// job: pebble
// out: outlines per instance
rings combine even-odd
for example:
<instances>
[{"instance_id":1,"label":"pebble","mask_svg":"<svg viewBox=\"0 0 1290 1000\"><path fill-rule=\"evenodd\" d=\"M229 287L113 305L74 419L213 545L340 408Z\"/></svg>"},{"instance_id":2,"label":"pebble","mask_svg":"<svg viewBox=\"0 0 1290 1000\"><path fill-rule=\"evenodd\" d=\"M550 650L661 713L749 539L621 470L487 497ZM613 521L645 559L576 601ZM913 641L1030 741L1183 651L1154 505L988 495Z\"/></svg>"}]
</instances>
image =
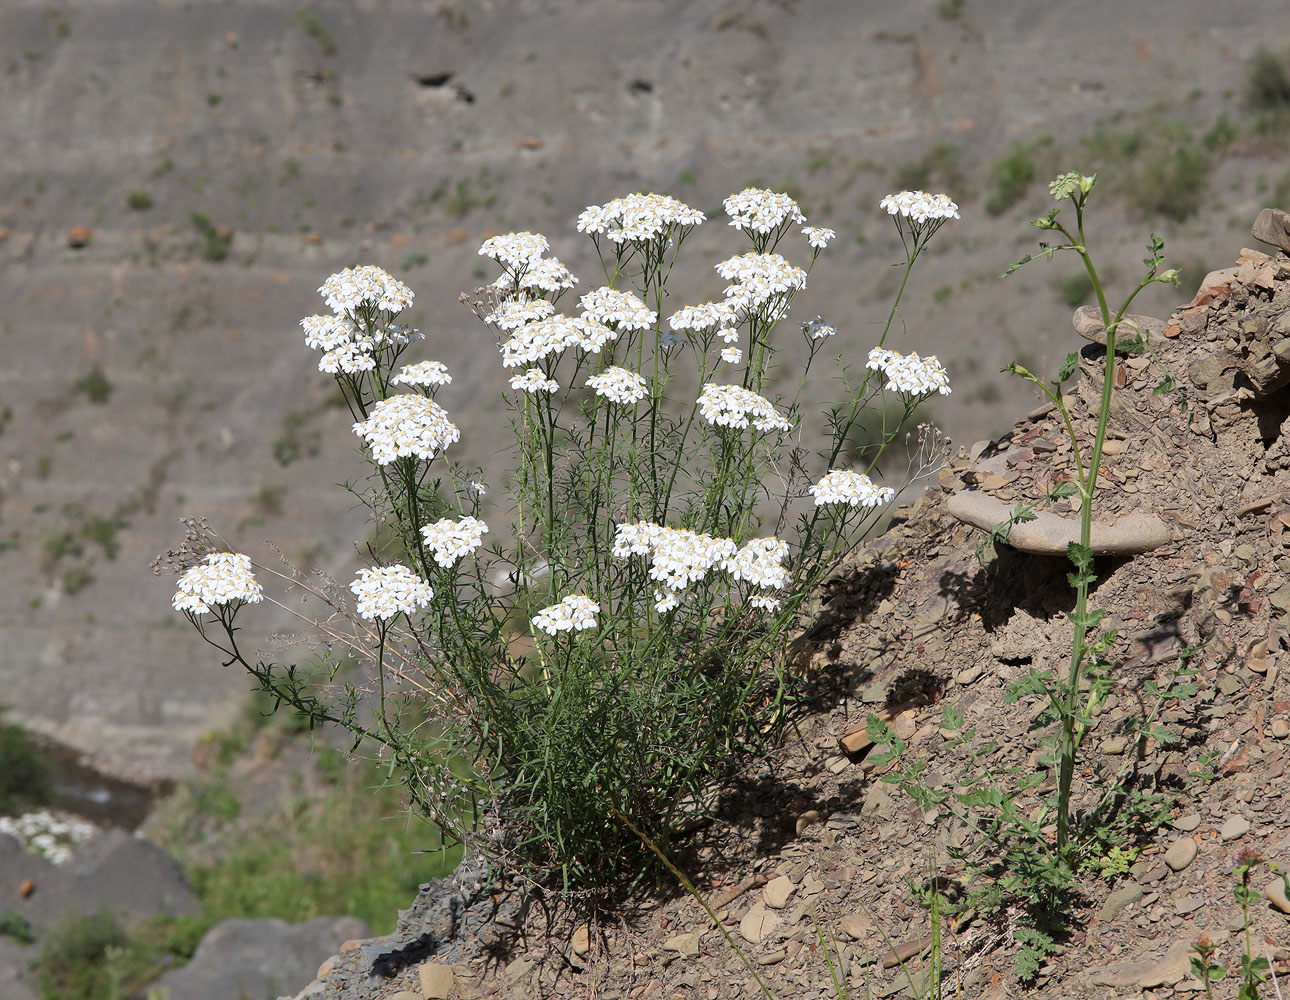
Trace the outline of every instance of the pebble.
<instances>
[{"instance_id":1,"label":"pebble","mask_svg":"<svg viewBox=\"0 0 1290 1000\"><path fill-rule=\"evenodd\" d=\"M1270 730L1272 736L1277 739L1282 740L1290 736L1290 722L1283 718L1277 718L1271 723Z\"/></svg>"},{"instance_id":2,"label":"pebble","mask_svg":"<svg viewBox=\"0 0 1290 1000\"><path fill-rule=\"evenodd\" d=\"M589 950L590 942L588 925L584 924L576 928L571 937L571 948L575 955L580 957L586 955Z\"/></svg>"},{"instance_id":3,"label":"pebble","mask_svg":"<svg viewBox=\"0 0 1290 1000\"><path fill-rule=\"evenodd\" d=\"M985 666L981 664L977 664L957 671L954 675L954 679L957 684L966 686L971 684L977 680L982 674Z\"/></svg>"},{"instance_id":4,"label":"pebble","mask_svg":"<svg viewBox=\"0 0 1290 1000\"><path fill-rule=\"evenodd\" d=\"M419 966L418 971L422 997L426 1000L444 1000L454 995L456 987L456 980L453 967L433 962L425 962Z\"/></svg>"},{"instance_id":5,"label":"pebble","mask_svg":"<svg viewBox=\"0 0 1290 1000\"><path fill-rule=\"evenodd\" d=\"M749 943L758 944L778 926L780 919L778 915L767 908L763 901L755 904L741 920L739 926L740 933Z\"/></svg>"},{"instance_id":6,"label":"pebble","mask_svg":"<svg viewBox=\"0 0 1290 1000\"><path fill-rule=\"evenodd\" d=\"M1128 905L1141 899L1145 893L1145 889L1137 883L1129 882L1109 894L1104 904L1097 914L1096 919L1108 922L1114 920Z\"/></svg>"},{"instance_id":7,"label":"pebble","mask_svg":"<svg viewBox=\"0 0 1290 1000\"><path fill-rule=\"evenodd\" d=\"M1287 896L1284 881L1279 877L1272 880L1264 891L1272 906L1284 913L1290 914L1290 900Z\"/></svg>"},{"instance_id":8,"label":"pebble","mask_svg":"<svg viewBox=\"0 0 1290 1000\"><path fill-rule=\"evenodd\" d=\"M1194 813L1188 813L1174 820L1172 826L1176 829L1182 832L1193 832L1199 827L1201 820L1200 814Z\"/></svg>"},{"instance_id":9,"label":"pebble","mask_svg":"<svg viewBox=\"0 0 1290 1000\"><path fill-rule=\"evenodd\" d=\"M1102 749L1105 754L1113 756L1123 755L1129 742L1123 737L1113 737L1106 740L1102 743Z\"/></svg>"},{"instance_id":10,"label":"pebble","mask_svg":"<svg viewBox=\"0 0 1290 1000\"><path fill-rule=\"evenodd\" d=\"M763 900L768 907L775 909L782 909L796 889L794 884L787 876L781 875L767 882L762 891Z\"/></svg>"},{"instance_id":11,"label":"pebble","mask_svg":"<svg viewBox=\"0 0 1290 1000\"><path fill-rule=\"evenodd\" d=\"M662 948L667 951L674 951L687 958L694 958L700 954L702 932L695 931L673 936L663 943Z\"/></svg>"},{"instance_id":12,"label":"pebble","mask_svg":"<svg viewBox=\"0 0 1290 1000\"><path fill-rule=\"evenodd\" d=\"M1237 839L1248 833L1251 828L1251 824L1249 820L1239 815L1231 815L1224 823L1220 830L1220 834L1224 842Z\"/></svg>"},{"instance_id":13,"label":"pebble","mask_svg":"<svg viewBox=\"0 0 1290 1000\"><path fill-rule=\"evenodd\" d=\"M1174 841L1166 852L1164 858L1165 862L1172 871L1179 872L1189 866L1198 854L1198 845L1192 837L1183 836Z\"/></svg>"}]
</instances>

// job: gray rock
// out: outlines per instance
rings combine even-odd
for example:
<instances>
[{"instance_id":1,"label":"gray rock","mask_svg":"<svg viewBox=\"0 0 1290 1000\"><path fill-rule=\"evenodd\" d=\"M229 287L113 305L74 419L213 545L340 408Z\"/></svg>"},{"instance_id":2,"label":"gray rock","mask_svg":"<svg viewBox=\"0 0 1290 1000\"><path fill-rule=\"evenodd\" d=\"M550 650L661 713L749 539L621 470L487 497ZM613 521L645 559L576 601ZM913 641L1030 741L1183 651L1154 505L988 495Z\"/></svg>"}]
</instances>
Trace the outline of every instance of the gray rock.
<instances>
[{"instance_id":1,"label":"gray rock","mask_svg":"<svg viewBox=\"0 0 1290 1000\"><path fill-rule=\"evenodd\" d=\"M0 936L0 995L7 1000L37 1000L38 994L35 987L31 970L31 964L39 955L39 945L26 945L6 936Z\"/></svg>"},{"instance_id":2,"label":"gray rock","mask_svg":"<svg viewBox=\"0 0 1290 1000\"><path fill-rule=\"evenodd\" d=\"M1145 956L1112 963L1093 973L1092 982L1096 985L1116 987L1149 987L1174 984L1182 980L1190 969L1190 941L1180 941L1171 946L1161 960Z\"/></svg>"},{"instance_id":3,"label":"gray rock","mask_svg":"<svg viewBox=\"0 0 1290 1000\"><path fill-rule=\"evenodd\" d=\"M1152 550L1170 541L1169 529L1162 520L1152 515L1133 512L1111 525L1094 521L1092 528L1092 548L1095 555L1132 555ZM1066 555L1069 544L1080 540L1080 526L1077 519L1068 519L1047 511L1039 511L1034 520L1012 526L1007 543L1020 551L1043 555ZM979 491L965 490L950 496L946 502L946 508L956 519L988 532L1009 519L1013 508Z\"/></svg>"},{"instance_id":4,"label":"gray rock","mask_svg":"<svg viewBox=\"0 0 1290 1000\"><path fill-rule=\"evenodd\" d=\"M1145 337L1148 344L1155 344L1164 340L1163 331L1165 324L1163 320L1141 315L1125 314L1116 330L1117 351L1122 350L1125 346ZM1072 324L1079 335L1094 343L1105 346L1107 342L1106 330L1102 323L1100 310L1094 305L1083 305L1076 309L1072 317Z\"/></svg>"},{"instance_id":5,"label":"gray rock","mask_svg":"<svg viewBox=\"0 0 1290 1000\"><path fill-rule=\"evenodd\" d=\"M1104 904L1097 914L1096 920L1108 922L1115 919L1128 905L1141 899L1145 893L1145 889L1137 883L1129 882L1109 894Z\"/></svg>"},{"instance_id":6,"label":"gray rock","mask_svg":"<svg viewBox=\"0 0 1290 1000\"><path fill-rule=\"evenodd\" d=\"M1202 818L1196 813L1189 813L1179 817L1173 821L1172 825L1176 830L1189 833L1195 831L1199 826Z\"/></svg>"},{"instance_id":7,"label":"gray rock","mask_svg":"<svg viewBox=\"0 0 1290 1000\"><path fill-rule=\"evenodd\" d=\"M1290 213L1279 209L1263 208L1256 218L1250 233L1254 238L1278 248L1286 253L1290 253Z\"/></svg>"},{"instance_id":8,"label":"gray rock","mask_svg":"<svg viewBox=\"0 0 1290 1000\"><path fill-rule=\"evenodd\" d=\"M1290 899L1287 895L1284 881L1280 876L1271 881L1263 892L1272 906L1284 913L1290 914Z\"/></svg>"},{"instance_id":9,"label":"gray rock","mask_svg":"<svg viewBox=\"0 0 1290 1000\"><path fill-rule=\"evenodd\" d=\"M1194 860L1198 852L1198 845L1194 838L1187 836L1183 836L1174 841L1166 852L1164 859L1169 868L1175 872L1182 871Z\"/></svg>"},{"instance_id":10,"label":"gray rock","mask_svg":"<svg viewBox=\"0 0 1290 1000\"><path fill-rule=\"evenodd\" d=\"M319 965L348 940L372 936L372 931L364 922L352 917L319 917L293 926L279 919L237 919L222 921L205 935L191 961L185 966L164 975L153 985L154 989L167 989L171 997L187 1000L224 1000L241 995L252 997L276 996L313 980Z\"/></svg>"},{"instance_id":11,"label":"gray rock","mask_svg":"<svg viewBox=\"0 0 1290 1000\"><path fill-rule=\"evenodd\" d=\"M1252 828L1249 820L1239 815L1231 815L1224 823L1220 830L1220 835L1224 841L1235 840L1245 835Z\"/></svg>"}]
</instances>

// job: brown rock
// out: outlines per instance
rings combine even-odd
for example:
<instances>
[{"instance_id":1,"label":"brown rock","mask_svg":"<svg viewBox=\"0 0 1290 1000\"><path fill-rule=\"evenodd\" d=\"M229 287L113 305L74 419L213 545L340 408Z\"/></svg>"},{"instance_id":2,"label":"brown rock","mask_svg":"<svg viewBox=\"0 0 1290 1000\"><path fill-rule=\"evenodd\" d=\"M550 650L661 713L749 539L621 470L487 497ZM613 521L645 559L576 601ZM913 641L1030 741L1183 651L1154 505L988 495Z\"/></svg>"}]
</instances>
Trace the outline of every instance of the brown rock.
<instances>
[{"instance_id":1,"label":"brown rock","mask_svg":"<svg viewBox=\"0 0 1290 1000\"><path fill-rule=\"evenodd\" d=\"M332 955L322 962L317 971L315 978L318 980L326 980L331 973L340 965L342 958L338 955Z\"/></svg>"},{"instance_id":2,"label":"brown rock","mask_svg":"<svg viewBox=\"0 0 1290 1000\"><path fill-rule=\"evenodd\" d=\"M933 945L934 938L930 935L912 941L906 942L889 951L882 957L881 962L883 968L891 968L907 962Z\"/></svg>"},{"instance_id":3,"label":"brown rock","mask_svg":"<svg viewBox=\"0 0 1290 1000\"><path fill-rule=\"evenodd\" d=\"M18 889L18 893L21 898L25 899L31 896L35 888L35 882L30 878L24 878L20 884Z\"/></svg>"},{"instance_id":4,"label":"brown rock","mask_svg":"<svg viewBox=\"0 0 1290 1000\"><path fill-rule=\"evenodd\" d=\"M759 943L777 927L780 921L779 915L768 908L764 902L758 902L749 910L741 920L739 926L740 934L750 943L755 944Z\"/></svg>"},{"instance_id":5,"label":"brown rock","mask_svg":"<svg viewBox=\"0 0 1290 1000\"><path fill-rule=\"evenodd\" d=\"M1290 254L1290 213L1279 209L1264 208L1256 218L1251 230L1251 235L1262 242L1272 245Z\"/></svg>"},{"instance_id":6,"label":"brown rock","mask_svg":"<svg viewBox=\"0 0 1290 1000\"><path fill-rule=\"evenodd\" d=\"M588 925L583 924L576 928L571 937L570 946L575 955L580 957L586 955L589 950L590 944L589 930Z\"/></svg>"},{"instance_id":7,"label":"brown rock","mask_svg":"<svg viewBox=\"0 0 1290 1000\"><path fill-rule=\"evenodd\" d=\"M662 944L662 950L678 952L682 957L693 958L700 954L701 938L701 933L697 931L673 936Z\"/></svg>"},{"instance_id":8,"label":"brown rock","mask_svg":"<svg viewBox=\"0 0 1290 1000\"><path fill-rule=\"evenodd\" d=\"M1287 896L1285 883L1281 877L1272 880L1265 889L1264 893L1272 906L1284 913L1290 914L1290 900Z\"/></svg>"},{"instance_id":9,"label":"brown rock","mask_svg":"<svg viewBox=\"0 0 1290 1000\"><path fill-rule=\"evenodd\" d=\"M1145 338L1148 343L1154 343L1163 338L1165 323L1161 320L1143 315L1125 314L1116 330L1117 350L1140 338ZM1105 346L1107 342L1106 331L1102 323L1100 310L1096 306L1084 305L1076 309L1072 317L1072 323L1077 333L1089 341Z\"/></svg>"},{"instance_id":10,"label":"brown rock","mask_svg":"<svg viewBox=\"0 0 1290 1000\"><path fill-rule=\"evenodd\" d=\"M455 974L451 966L432 962L424 962L419 966L418 971L421 993L425 1000L446 1000L456 994L456 981Z\"/></svg>"},{"instance_id":11,"label":"brown rock","mask_svg":"<svg viewBox=\"0 0 1290 1000\"><path fill-rule=\"evenodd\" d=\"M69 229L67 233L67 242L69 247L77 249L85 247L91 242L92 236L92 231L87 227L77 226Z\"/></svg>"},{"instance_id":12,"label":"brown rock","mask_svg":"<svg viewBox=\"0 0 1290 1000\"><path fill-rule=\"evenodd\" d=\"M763 900L767 906L773 909L783 909L796 888L793 882L786 876L780 875L768 882L762 889Z\"/></svg>"},{"instance_id":13,"label":"brown rock","mask_svg":"<svg viewBox=\"0 0 1290 1000\"><path fill-rule=\"evenodd\" d=\"M1194 860L1198 852L1198 845L1193 837L1180 837L1171 844L1165 854L1164 859L1169 868L1175 872L1182 871Z\"/></svg>"},{"instance_id":14,"label":"brown rock","mask_svg":"<svg viewBox=\"0 0 1290 1000\"><path fill-rule=\"evenodd\" d=\"M800 815L796 820L795 825L795 834L800 837L809 827L823 822L823 818L822 813L818 810L808 810Z\"/></svg>"},{"instance_id":15,"label":"brown rock","mask_svg":"<svg viewBox=\"0 0 1290 1000\"><path fill-rule=\"evenodd\" d=\"M1290 736L1290 722L1283 718L1279 718L1272 721L1270 728L1270 732L1273 738L1283 740Z\"/></svg>"}]
</instances>

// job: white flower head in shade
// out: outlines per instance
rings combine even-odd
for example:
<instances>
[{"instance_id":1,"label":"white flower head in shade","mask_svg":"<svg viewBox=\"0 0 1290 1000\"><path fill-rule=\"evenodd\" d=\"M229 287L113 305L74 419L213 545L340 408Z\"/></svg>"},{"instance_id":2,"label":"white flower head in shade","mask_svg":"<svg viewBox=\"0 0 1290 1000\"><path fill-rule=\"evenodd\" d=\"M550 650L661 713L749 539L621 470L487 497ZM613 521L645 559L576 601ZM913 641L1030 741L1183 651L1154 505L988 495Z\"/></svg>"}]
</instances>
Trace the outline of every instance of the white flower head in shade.
<instances>
[{"instance_id":1,"label":"white flower head in shade","mask_svg":"<svg viewBox=\"0 0 1290 1000\"><path fill-rule=\"evenodd\" d=\"M880 371L887 377L887 387L911 396L928 396L934 393L949 395L951 391L947 372L934 354L923 358L915 352L905 355L898 352L879 348L870 350L866 367Z\"/></svg>"},{"instance_id":2,"label":"white flower head in shade","mask_svg":"<svg viewBox=\"0 0 1290 1000\"><path fill-rule=\"evenodd\" d=\"M831 228L803 226L800 231L807 239L809 244L812 248L823 249L836 237L835 231Z\"/></svg>"},{"instance_id":3,"label":"white flower head in shade","mask_svg":"<svg viewBox=\"0 0 1290 1000\"><path fill-rule=\"evenodd\" d=\"M808 489L815 498L814 505L843 504L850 506L876 507L887 503L894 498L895 491L887 487L878 487L866 475L848 470L833 470Z\"/></svg>"},{"instance_id":4,"label":"white flower head in shade","mask_svg":"<svg viewBox=\"0 0 1290 1000\"><path fill-rule=\"evenodd\" d=\"M380 267L373 265L364 265L353 268L347 268L328 277L318 290L331 310L338 315L350 314L365 306L372 307L393 314L410 307L415 297L409 288Z\"/></svg>"},{"instance_id":5,"label":"white flower head in shade","mask_svg":"<svg viewBox=\"0 0 1290 1000\"><path fill-rule=\"evenodd\" d=\"M390 380L392 384L401 384L413 386L423 386L436 387L452 383L452 379L445 365L440 362L431 360L405 366Z\"/></svg>"},{"instance_id":6,"label":"white flower head in shade","mask_svg":"<svg viewBox=\"0 0 1290 1000\"><path fill-rule=\"evenodd\" d=\"M205 562L189 569L180 577L171 605L175 610L197 614L209 613L211 606L244 603L257 603L263 600L263 590L254 575L249 557L239 553L213 553L206 557Z\"/></svg>"},{"instance_id":7,"label":"white flower head in shade","mask_svg":"<svg viewBox=\"0 0 1290 1000\"><path fill-rule=\"evenodd\" d=\"M578 217L577 231L594 235L603 234L613 243L644 242L669 235L674 227L694 227L706 221L704 214L667 195L634 193L601 205L588 206Z\"/></svg>"},{"instance_id":8,"label":"white flower head in shade","mask_svg":"<svg viewBox=\"0 0 1290 1000\"><path fill-rule=\"evenodd\" d=\"M552 636L560 632L594 629L597 625L596 616L600 610L600 605L583 595L570 595L557 604L543 609L533 616L532 621L535 628Z\"/></svg>"},{"instance_id":9,"label":"white flower head in shade","mask_svg":"<svg viewBox=\"0 0 1290 1000\"><path fill-rule=\"evenodd\" d=\"M791 423L777 412L772 402L741 386L706 383L698 400L701 416L713 425L740 428L748 428L750 421L756 429L763 431L775 430L786 431L791 429Z\"/></svg>"},{"instance_id":10,"label":"white flower head in shade","mask_svg":"<svg viewBox=\"0 0 1290 1000\"><path fill-rule=\"evenodd\" d=\"M538 322L554 315L556 306L544 299L531 297L526 295L520 295L501 302L484 318L484 322L494 325L506 332L512 332L528 324Z\"/></svg>"},{"instance_id":11,"label":"white flower head in shade","mask_svg":"<svg viewBox=\"0 0 1290 1000\"><path fill-rule=\"evenodd\" d=\"M509 380L510 388L533 394L540 392L551 394L559 390L559 382L547 377L540 368L529 368L522 374L513 375Z\"/></svg>"},{"instance_id":12,"label":"white flower head in shade","mask_svg":"<svg viewBox=\"0 0 1290 1000\"><path fill-rule=\"evenodd\" d=\"M495 236L485 240L478 250L478 254L491 258L513 272L528 268L544 255L550 248L548 240L543 235L527 231L520 231Z\"/></svg>"},{"instance_id":13,"label":"white flower head in shade","mask_svg":"<svg viewBox=\"0 0 1290 1000\"><path fill-rule=\"evenodd\" d=\"M653 327L657 319L657 313L649 308L633 293L608 287L601 287L581 296L579 301L584 311L583 318L602 324L614 323L619 330L647 330Z\"/></svg>"},{"instance_id":14,"label":"white flower head in shade","mask_svg":"<svg viewBox=\"0 0 1290 1000\"><path fill-rule=\"evenodd\" d=\"M735 304L725 300L718 302L709 302L681 308L668 318L668 324L672 331L702 334L714 328L729 328L735 326L741 318Z\"/></svg>"},{"instance_id":15,"label":"white flower head in shade","mask_svg":"<svg viewBox=\"0 0 1290 1000\"><path fill-rule=\"evenodd\" d=\"M485 522L472 516L465 516L458 519L447 518L441 519L430 525L422 527L421 533L426 544L431 548L436 563L442 567L449 567L459 559L471 553L483 543L483 535L489 531Z\"/></svg>"},{"instance_id":16,"label":"white flower head in shade","mask_svg":"<svg viewBox=\"0 0 1290 1000\"><path fill-rule=\"evenodd\" d=\"M721 359L726 363L731 364L738 364L742 359L742 351L737 347L730 346L721 350L720 355Z\"/></svg>"},{"instance_id":17,"label":"white flower head in shade","mask_svg":"<svg viewBox=\"0 0 1290 1000\"><path fill-rule=\"evenodd\" d=\"M411 570L398 564L383 567L359 569L357 578L350 584L350 590L358 597L357 613L365 619L387 621L402 613L410 615L429 604L433 596L432 588Z\"/></svg>"},{"instance_id":18,"label":"white flower head in shade","mask_svg":"<svg viewBox=\"0 0 1290 1000\"><path fill-rule=\"evenodd\" d=\"M383 466L401 457L415 457L429 461L460 439L460 431L448 418L446 411L435 401L420 394L399 394L378 402L372 408L366 420L354 423L352 430L368 444L373 460Z\"/></svg>"},{"instance_id":19,"label":"white flower head in shade","mask_svg":"<svg viewBox=\"0 0 1290 1000\"><path fill-rule=\"evenodd\" d=\"M823 322L819 315L812 320L802 322L801 327L803 334L810 340L821 340L835 335L837 331L833 326Z\"/></svg>"},{"instance_id":20,"label":"white flower head in shade","mask_svg":"<svg viewBox=\"0 0 1290 1000\"><path fill-rule=\"evenodd\" d=\"M730 225L740 230L747 230L764 235L773 232L787 221L803 223L805 219L795 201L786 194L758 188L749 187L726 198L723 203L726 213L730 218Z\"/></svg>"},{"instance_id":21,"label":"white flower head in shade","mask_svg":"<svg viewBox=\"0 0 1290 1000\"><path fill-rule=\"evenodd\" d=\"M597 395L621 405L632 405L647 396L648 387L644 377L619 366L609 366L602 372L587 379L585 385L595 390Z\"/></svg>"},{"instance_id":22,"label":"white flower head in shade","mask_svg":"<svg viewBox=\"0 0 1290 1000\"><path fill-rule=\"evenodd\" d=\"M921 191L905 191L888 195L880 201L880 207L890 215L898 215L919 224L938 220L959 219L958 206L943 193L931 194Z\"/></svg>"},{"instance_id":23,"label":"white flower head in shade","mask_svg":"<svg viewBox=\"0 0 1290 1000\"><path fill-rule=\"evenodd\" d=\"M714 567L722 565L738 551L735 543L730 539L661 526L652 522L618 524L611 552L615 557L626 558L636 554L651 558L649 577L660 585L655 597L655 609L661 612L677 607L683 593L689 585L701 579Z\"/></svg>"}]
</instances>

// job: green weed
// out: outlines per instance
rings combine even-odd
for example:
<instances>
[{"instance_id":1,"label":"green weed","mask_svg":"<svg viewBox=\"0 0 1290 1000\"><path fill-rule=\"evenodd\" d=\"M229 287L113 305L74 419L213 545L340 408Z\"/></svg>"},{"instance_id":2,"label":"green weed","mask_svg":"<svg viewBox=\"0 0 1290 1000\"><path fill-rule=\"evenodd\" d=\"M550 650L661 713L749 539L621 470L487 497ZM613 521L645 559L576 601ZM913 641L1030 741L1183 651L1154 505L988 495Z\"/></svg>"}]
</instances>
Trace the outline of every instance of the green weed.
<instances>
[{"instance_id":1,"label":"green weed","mask_svg":"<svg viewBox=\"0 0 1290 1000\"><path fill-rule=\"evenodd\" d=\"M135 188L127 192L125 197L127 206L132 210L140 212L150 210L153 206L153 200L150 194L146 190Z\"/></svg>"},{"instance_id":2,"label":"green weed","mask_svg":"<svg viewBox=\"0 0 1290 1000\"><path fill-rule=\"evenodd\" d=\"M317 13L311 9L302 7L297 11L296 20L298 25L318 46L324 56L332 56L337 50L335 40Z\"/></svg>"},{"instance_id":3,"label":"green weed","mask_svg":"<svg viewBox=\"0 0 1290 1000\"><path fill-rule=\"evenodd\" d=\"M7 706L0 705L0 760L5 764L0 770L0 815L13 816L48 805L54 791L53 776L45 756L22 727L6 721Z\"/></svg>"},{"instance_id":4,"label":"green weed","mask_svg":"<svg viewBox=\"0 0 1290 1000\"><path fill-rule=\"evenodd\" d=\"M1267 111L1277 111L1290 108L1290 56L1284 53L1276 54L1261 48L1252 59L1247 70L1245 96L1247 104L1256 110Z\"/></svg>"},{"instance_id":5,"label":"green weed","mask_svg":"<svg viewBox=\"0 0 1290 1000\"><path fill-rule=\"evenodd\" d=\"M73 392L85 395L91 403L102 405L108 402L114 389L113 385L106 375L102 366L95 366L92 370L76 381L72 387Z\"/></svg>"}]
</instances>

